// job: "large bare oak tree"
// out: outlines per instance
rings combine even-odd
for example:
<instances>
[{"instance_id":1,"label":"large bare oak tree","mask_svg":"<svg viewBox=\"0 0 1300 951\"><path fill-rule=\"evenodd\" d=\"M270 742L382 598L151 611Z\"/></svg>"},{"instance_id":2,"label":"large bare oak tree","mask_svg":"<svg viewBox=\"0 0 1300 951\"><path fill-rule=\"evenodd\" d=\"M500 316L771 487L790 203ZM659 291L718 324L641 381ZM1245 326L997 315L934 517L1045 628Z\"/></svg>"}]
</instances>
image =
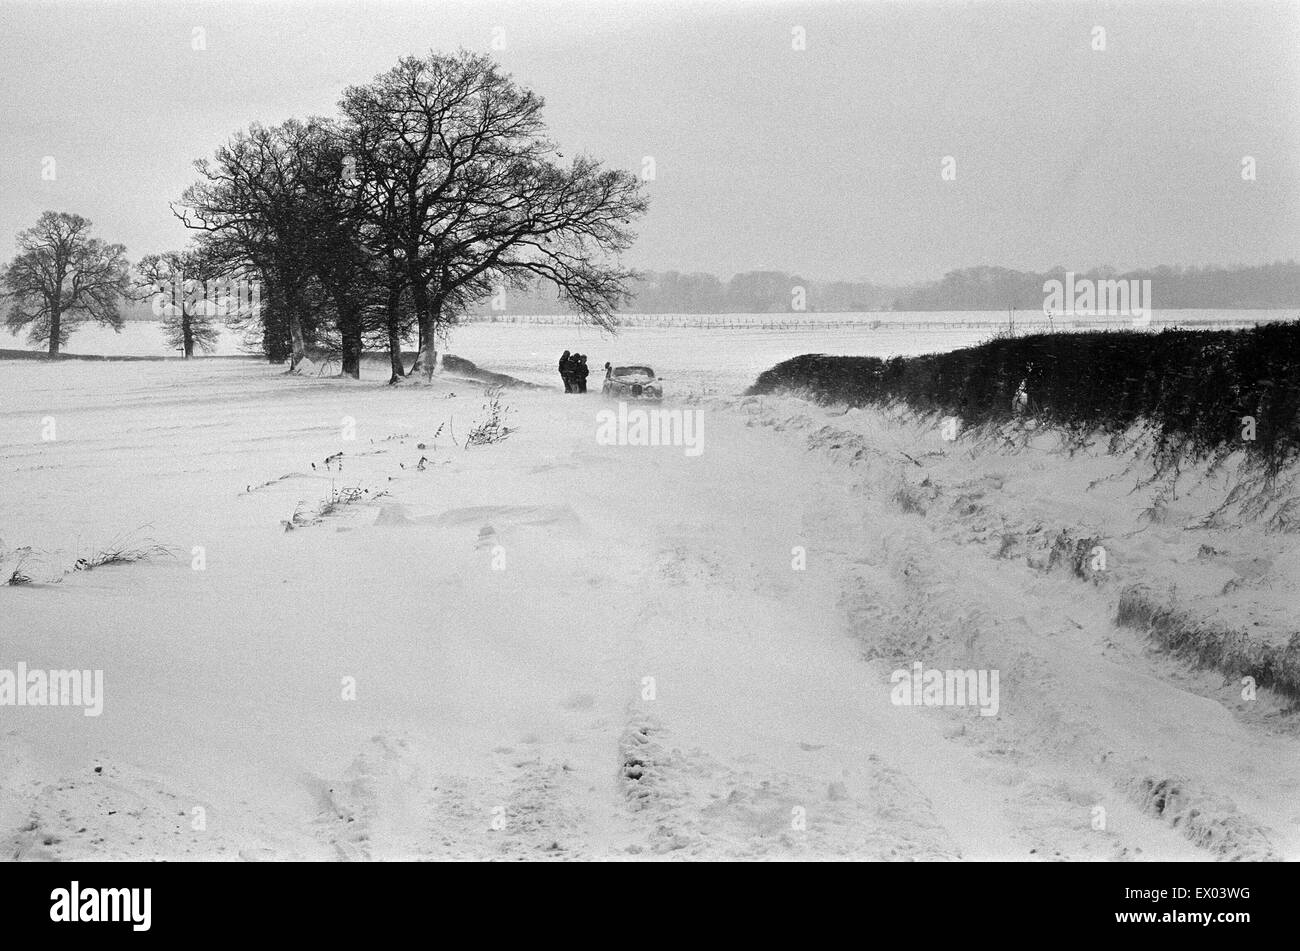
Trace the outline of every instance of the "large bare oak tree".
<instances>
[{"instance_id":1,"label":"large bare oak tree","mask_svg":"<svg viewBox=\"0 0 1300 951\"><path fill-rule=\"evenodd\" d=\"M568 162L544 133L542 99L501 73L489 57L461 51L456 54L406 58L368 84L347 89L340 106L355 160L357 208L368 224L370 241L404 267L420 334L419 366L427 376L433 374L439 330L455 311L501 287L547 278L582 316L599 325L609 327L612 310L627 298L633 272L618 265L617 257L634 239L629 226L648 206L636 177L628 171L604 169L595 159L580 157Z\"/></svg>"},{"instance_id":2,"label":"large bare oak tree","mask_svg":"<svg viewBox=\"0 0 1300 951\"><path fill-rule=\"evenodd\" d=\"M164 336L170 346L181 351L185 359L193 358L196 348L207 354L216 348L220 331L216 302L208 297L208 287L218 276L197 248L185 251L146 255L137 265L138 281L136 299L150 301L155 315L159 317Z\"/></svg>"},{"instance_id":3,"label":"large bare oak tree","mask_svg":"<svg viewBox=\"0 0 1300 951\"><path fill-rule=\"evenodd\" d=\"M78 215L49 211L42 214L36 225L19 233L16 240L19 251L0 276L0 298L7 306L6 325L15 332L27 327L31 341L48 345L49 355L58 354L77 325L91 320L120 331L123 321L117 306L130 289L129 269L122 244L107 244L89 234L93 223Z\"/></svg>"}]
</instances>

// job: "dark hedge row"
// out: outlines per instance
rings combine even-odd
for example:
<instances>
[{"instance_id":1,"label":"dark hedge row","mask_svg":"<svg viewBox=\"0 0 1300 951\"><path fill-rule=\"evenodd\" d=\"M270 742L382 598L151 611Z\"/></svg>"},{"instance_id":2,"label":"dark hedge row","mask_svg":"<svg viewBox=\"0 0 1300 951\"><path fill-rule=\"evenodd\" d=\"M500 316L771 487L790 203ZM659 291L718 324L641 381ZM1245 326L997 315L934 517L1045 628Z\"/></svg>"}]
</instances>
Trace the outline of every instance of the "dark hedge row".
<instances>
[{"instance_id":1,"label":"dark hedge row","mask_svg":"<svg viewBox=\"0 0 1300 951\"><path fill-rule=\"evenodd\" d=\"M908 358L841 357L811 354L788 360L761 374L749 394L764 394L793 389L806 392L819 402L861 405L901 402L919 411L958 416L966 426L1006 422L1016 414L1015 397L1023 381L1027 401L1025 413L1076 435L1121 433L1141 420L1155 427L1162 451L1206 456L1242 447L1275 470L1300 455L1300 320L1227 331L1179 330L1040 334L996 339L972 348ZM1255 438L1251 441L1243 417L1253 417Z\"/></svg>"}]
</instances>

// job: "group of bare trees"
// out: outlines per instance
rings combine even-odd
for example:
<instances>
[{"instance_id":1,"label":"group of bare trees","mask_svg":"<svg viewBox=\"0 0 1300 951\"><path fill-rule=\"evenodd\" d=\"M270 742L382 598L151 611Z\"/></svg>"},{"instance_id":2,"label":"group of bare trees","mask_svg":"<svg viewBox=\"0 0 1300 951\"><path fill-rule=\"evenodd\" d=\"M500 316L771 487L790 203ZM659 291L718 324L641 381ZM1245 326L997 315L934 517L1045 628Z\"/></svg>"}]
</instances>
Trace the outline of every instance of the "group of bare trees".
<instances>
[{"instance_id":1,"label":"group of bare trees","mask_svg":"<svg viewBox=\"0 0 1300 951\"><path fill-rule=\"evenodd\" d=\"M639 182L631 172L608 169L586 156L567 161L545 134L541 99L503 74L488 57L464 52L406 58L371 82L345 90L337 118L292 119L274 127L255 125L238 133L210 159L195 163L201 177L173 208L186 226L198 231L197 251L208 267L260 280L264 301L257 319L265 355L294 367L312 345L337 349L344 375L359 376L361 353L369 345L388 349L393 382L405 375L402 342L415 335L419 353L410 371L434 372L437 341L469 304L505 288L523 289L544 281L590 321L608 326L613 309L626 299L633 274L617 261L634 237L629 226L647 207Z\"/></svg>"},{"instance_id":2,"label":"group of bare trees","mask_svg":"<svg viewBox=\"0 0 1300 951\"><path fill-rule=\"evenodd\" d=\"M120 308L123 300L149 300L168 344L189 359L197 350L210 351L216 346L221 322L228 317L248 319L255 311L248 295L233 294L198 247L184 253L150 254L140 260L133 273L121 244L109 244L91 235L92 222L78 215L47 210L34 225L17 235L18 254L0 273L0 303L7 328L14 332L28 330L29 340L47 347L49 355L58 355L77 326L91 321L120 331L124 323Z\"/></svg>"},{"instance_id":3,"label":"group of bare trees","mask_svg":"<svg viewBox=\"0 0 1300 951\"><path fill-rule=\"evenodd\" d=\"M429 376L435 368L437 342L468 306L490 295L548 287L585 319L609 328L613 310L627 299L635 274L620 265L619 256L633 241L631 225L647 208L637 176L584 156L567 160L545 133L541 99L500 72L489 57L463 52L406 58L371 82L346 89L336 118L291 119L271 128L257 124L237 133L209 159L195 163L200 179L186 190L172 212L197 235L190 249L142 258L132 275L123 248L90 237L88 220L51 211L18 237L19 253L0 278L10 328L26 327L55 354L76 322L94 320L120 329L119 300L153 298L168 339L187 356L212 345L221 316L259 338L265 356L295 368L310 348L337 353L345 376L359 377L363 350L381 346L389 352L392 382L419 368ZM213 284L256 284L258 306L214 309L205 290ZM403 342L418 339L418 356L409 371L403 362Z\"/></svg>"}]
</instances>

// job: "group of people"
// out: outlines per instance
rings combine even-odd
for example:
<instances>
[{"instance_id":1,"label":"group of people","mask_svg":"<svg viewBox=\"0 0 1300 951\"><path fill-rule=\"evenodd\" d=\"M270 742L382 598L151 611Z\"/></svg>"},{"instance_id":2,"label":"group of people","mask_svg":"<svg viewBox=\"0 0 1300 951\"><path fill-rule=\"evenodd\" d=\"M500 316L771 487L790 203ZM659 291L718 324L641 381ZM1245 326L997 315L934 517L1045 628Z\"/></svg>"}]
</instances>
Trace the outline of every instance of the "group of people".
<instances>
[{"instance_id":1,"label":"group of people","mask_svg":"<svg viewBox=\"0 0 1300 951\"><path fill-rule=\"evenodd\" d=\"M565 389L565 393L587 393L587 378L589 374L586 355L577 353L571 354L567 349L561 357L559 363L559 370Z\"/></svg>"}]
</instances>

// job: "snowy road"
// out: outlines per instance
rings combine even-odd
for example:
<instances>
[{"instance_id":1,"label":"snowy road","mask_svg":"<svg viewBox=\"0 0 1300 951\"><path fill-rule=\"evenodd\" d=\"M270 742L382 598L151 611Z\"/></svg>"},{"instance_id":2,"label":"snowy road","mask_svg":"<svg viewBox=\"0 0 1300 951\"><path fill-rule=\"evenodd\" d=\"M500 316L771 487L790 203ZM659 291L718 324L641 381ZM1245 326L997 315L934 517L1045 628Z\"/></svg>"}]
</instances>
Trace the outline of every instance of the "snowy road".
<instances>
[{"instance_id":1,"label":"snowy road","mask_svg":"<svg viewBox=\"0 0 1300 951\"><path fill-rule=\"evenodd\" d=\"M1172 675L1082 584L996 560L937 533L894 501L894 489L807 447L808 427L781 410L732 399L677 407L702 414L703 450L599 444L599 396L509 393L513 433L498 445L457 447L484 413L481 389L446 379L432 389L288 379L257 363L5 366L0 424L0 540L44 551L35 585L0 589L0 667L103 668L106 706L99 718L61 707L0 707L0 833L14 858L750 857L1130 859L1300 856L1300 768L1295 737L1244 719ZM890 675L900 660L1001 673L998 716L982 717L976 707L911 707L892 704ZM80 554L124 533L177 548L178 559L61 574ZM374 496L287 532L281 523L353 485ZM325 470L325 457L343 451L342 472Z\"/></svg>"}]
</instances>

